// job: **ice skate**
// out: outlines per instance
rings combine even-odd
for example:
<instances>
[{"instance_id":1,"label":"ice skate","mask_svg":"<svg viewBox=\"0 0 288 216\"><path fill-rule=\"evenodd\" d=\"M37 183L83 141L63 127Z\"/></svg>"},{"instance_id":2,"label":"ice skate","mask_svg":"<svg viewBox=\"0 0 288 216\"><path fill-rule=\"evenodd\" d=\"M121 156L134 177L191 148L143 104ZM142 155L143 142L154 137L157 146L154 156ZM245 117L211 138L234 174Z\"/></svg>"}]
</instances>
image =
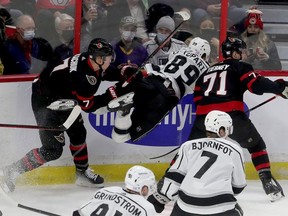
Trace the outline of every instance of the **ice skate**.
<instances>
[{"instance_id":1,"label":"ice skate","mask_svg":"<svg viewBox=\"0 0 288 216\"><path fill-rule=\"evenodd\" d=\"M100 188L104 187L103 182L104 184L104 179L99 175L94 173L92 169L89 168L85 170L76 170L76 180L75 184L79 186L88 187L93 187Z\"/></svg>"},{"instance_id":2,"label":"ice skate","mask_svg":"<svg viewBox=\"0 0 288 216\"><path fill-rule=\"evenodd\" d=\"M123 114L127 113L128 114L133 105L133 102L134 92L130 92L117 98L113 100L108 103L108 110L112 112L118 111L119 110L123 111Z\"/></svg>"},{"instance_id":3,"label":"ice skate","mask_svg":"<svg viewBox=\"0 0 288 216\"><path fill-rule=\"evenodd\" d=\"M264 172L260 173L259 174L260 178L262 182L263 188L265 192L269 197L271 202L277 201L278 200L282 197L284 197L284 193L282 188L278 182L271 176L271 174Z\"/></svg>"},{"instance_id":4,"label":"ice skate","mask_svg":"<svg viewBox=\"0 0 288 216\"><path fill-rule=\"evenodd\" d=\"M3 190L7 193L12 192L15 190L15 186L17 177L20 176L20 173L19 173L14 165L10 165L3 168L2 171L3 176L1 180L1 186Z\"/></svg>"}]
</instances>

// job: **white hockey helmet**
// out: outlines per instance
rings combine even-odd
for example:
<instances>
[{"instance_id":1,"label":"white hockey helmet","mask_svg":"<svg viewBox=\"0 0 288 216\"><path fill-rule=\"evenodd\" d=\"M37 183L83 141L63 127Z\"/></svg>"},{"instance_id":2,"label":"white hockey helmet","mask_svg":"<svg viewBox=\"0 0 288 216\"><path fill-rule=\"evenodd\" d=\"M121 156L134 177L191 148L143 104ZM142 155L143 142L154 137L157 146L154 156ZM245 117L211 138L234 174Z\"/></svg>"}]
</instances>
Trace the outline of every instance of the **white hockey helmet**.
<instances>
[{"instance_id":1,"label":"white hockey helmet","mask_svg":"<svg viewBox=\"0 0 288 216\"><path fill-rule=\"evenodd\" d=\"M209 112L206 117L205 120L205 125L206 131L209 131L215 133L220 137L219 131L220 133L220 128L224 127L226 135L222 138L226 138L229 135L233 133L233 130L232 119L229 114L226 113L221 111L216 110L212 110L214 111Z\"/></svg>"},{"instance_id":2,"label":"white hockey helmet","mask_svg":"<svg viewBox=\"0 0 288 216\"><path fill-rule=\"evenodd\" d=\"M206 58L205 60L208 61L210 56L211 49L210 45L208 41L203 39L199 37L196 37L192 39L189 44L189 48L193 50L196 54L202 58L204 58L204 53Z\"/></svg>"},{"instance_id":3,"label":"white hockey helmet","mask_svg":"<svg viewBox=\"0 0 288 216\"><path fill-rule=\"evenodd\" d=\"M132 167L127 171L125 179L125 186L126 188L139 193L142 195L141 191L144 186L147 186L149 191L149 194L152 194L156 189L156 184L155 177L154 173L150 170L142 166L136 165Z\"/></svg>"}]
</instances>

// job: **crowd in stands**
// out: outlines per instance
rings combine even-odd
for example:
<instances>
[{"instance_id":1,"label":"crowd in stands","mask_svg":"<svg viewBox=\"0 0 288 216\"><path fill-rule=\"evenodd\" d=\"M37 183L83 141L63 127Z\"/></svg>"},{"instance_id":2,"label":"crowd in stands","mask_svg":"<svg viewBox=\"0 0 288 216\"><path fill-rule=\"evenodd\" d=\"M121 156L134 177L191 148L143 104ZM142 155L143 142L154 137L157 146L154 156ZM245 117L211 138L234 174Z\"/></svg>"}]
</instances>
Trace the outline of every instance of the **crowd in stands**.
<instances>
[{"instance_id":1,"label":"crowd in stands","mask_svg":"<svg viewBox=\"0 0 288 216\"><path fill-rule=\"evenodd\" d=\"M157 48L182 20L181 16L177 15L177 11L183 10L191 14L191 19L183 23L171 40L150 60L153 64L164 65L170 53L188 45L192 37L200 37L210 42L211 48L210 64L216 64L219 59L219 23L221 8L221 0L204 0L198 1L180 0L97 0L82 0L81 38L80 47L81 52L86 51L89 43L92 39L98 37L103 38L112 43L117 55L115 66L118 67L127 64L135 64L138 68L153 51ZM75 10L76 0L59 1L33 0L20 1L0 0L0 16L1 40L0 55L4 68L4 74L17 74L40 73L43 66L50 60L57 64L73 54L74 40ZM263 29L262 12L254 8L248 11L239 0L230 0L228 10L228 28L232 30L247 43L248 60L256 69L265 70L282 70L281 63L275 44L265 33ZM5 26L15 26L14 33L7 38L5 34ZM22 25L28 18L34 25L25 29ZM31 34L29 39L25 38L25 34Z\"/></svg>"}]
</instances>

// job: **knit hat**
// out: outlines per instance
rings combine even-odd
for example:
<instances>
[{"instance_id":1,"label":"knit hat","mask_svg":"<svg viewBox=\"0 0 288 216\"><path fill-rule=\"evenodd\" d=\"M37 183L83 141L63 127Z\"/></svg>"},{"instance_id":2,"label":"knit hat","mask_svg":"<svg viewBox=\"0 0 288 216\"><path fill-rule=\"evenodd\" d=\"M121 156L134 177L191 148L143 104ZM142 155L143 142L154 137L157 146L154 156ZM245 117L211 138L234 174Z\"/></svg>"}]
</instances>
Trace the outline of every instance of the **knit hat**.
<instances>
[{"instance_id":1,"label":"knit hat","mask_svg":"<svg viewBox=\"0 0 288 216\"><path fill-rule=\"evenodd\" d=\"M250 25L256 25L261 29L263 30L263 25L262 14L263 14L260 10L254 9L252 10L248 10L248 15L245 21L244 26L245 24L245 29Z\"/></svg>"},{"instance_id":2,"label":"knit hat","mask_svg":"<svg viewBox=\"0 0 288 216\"><path fill-rule=\"evenodd\" d=\"M175 27L175 23L173 19L169 16L164 16L160 18L156 26L156 29L161 28L166 28L170 30L171 32L174 31Z\"/></svg>"},{"instance_id":3,"label":"knit hat","mask_svg":"<svg viewBox=\"0 0 288 216\"><path fill-rule=\"evenodd\" d=\"M122 18L120 22L120 27L122 27L128 25L132 25L136 27L137 27L137 21L134 17L130 16L126 16Z\"/></svg>"}]
</instances>

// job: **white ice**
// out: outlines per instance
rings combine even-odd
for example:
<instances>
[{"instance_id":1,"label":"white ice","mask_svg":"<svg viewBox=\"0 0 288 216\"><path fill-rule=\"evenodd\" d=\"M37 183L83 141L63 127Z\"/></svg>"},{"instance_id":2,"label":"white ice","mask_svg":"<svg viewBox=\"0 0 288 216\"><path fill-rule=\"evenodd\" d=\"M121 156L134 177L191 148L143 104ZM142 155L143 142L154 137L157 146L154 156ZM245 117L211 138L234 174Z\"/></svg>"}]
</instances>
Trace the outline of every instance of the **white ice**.
<instances>
[{"instance_id":1,"label":"white ice","mask_svg":"<svg viewBox=\"0 0 288 216\"><path fill-rule=\"evenodd\" d=\"M84 188L73 185L55 185L51 186L36 186L30 187L27 186L17 187L14 193L6 194L0 193L0 209L3 213L3 216L37 216L44 215L17 207L17 204L20 204L35 208L63 216L71 216L73 211L79 207L91 198L96 190L89 188ZM288 198L285 197L273 203L271 203L263 190L260 181L252 180L254 181L249 180L248 185L244 190L237 198L239 203L243 209L245 216L288 216ZM172 203L170 203L160 215L168 215L172 207ZM285 191L288 193L288 180L279 181ZM121 185L121 183L111 183L106 186L114 185Z\"/></svg>"}]
</instances>

